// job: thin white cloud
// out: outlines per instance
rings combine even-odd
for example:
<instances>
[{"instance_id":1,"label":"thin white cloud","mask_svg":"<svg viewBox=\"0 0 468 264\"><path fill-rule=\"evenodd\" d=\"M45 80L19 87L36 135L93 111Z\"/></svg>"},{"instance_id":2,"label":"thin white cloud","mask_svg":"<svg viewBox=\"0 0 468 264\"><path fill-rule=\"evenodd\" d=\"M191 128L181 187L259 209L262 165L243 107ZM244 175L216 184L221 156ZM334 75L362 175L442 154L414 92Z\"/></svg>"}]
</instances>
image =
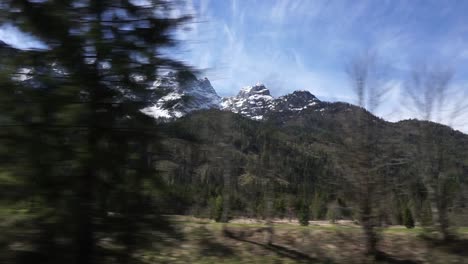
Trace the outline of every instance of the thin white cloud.
<instances>
[{"instance_id":1,"label":"thin white cloud","mask_svg":"<svg viewBox=\"0 0 468 264\"><path fill-rule=\"evenodd\" d=\"M414 117L414 113L400 104L401 83L406 71L410 69L409 62L413 60L413 54L425 54L421 49L437 51L430 56L445 58L454 50L458 50L458 60L468 62L468 53L464 47L465 42L463 27L453 28L441 35L427 36L427 32L415 29L422 26L417 13L421 11L408 1L361 1L357 2L296 0L258 1L246 1L230 0L225 2L226 9L221 8L219 4L208 0L200 0L196 6L197 14L205 23L201 23L196 38L203 39L202 44L196 46L191 53L191 61L207 70L206 74L221 96L235 95L242 86L251 85L259 81L264 82L270 89L274 95L281 95L297 89L307 89L322 99L354 102L353 94L343 72L346 58L358 50L365 48L373 49L391 66L394 89L388 95L378 114L389 120ZM455 9L440 10L439 16L443 18L451 14ZM437 43L431 43L428 38L434 39Z\"/></svg>"}]
</instances>

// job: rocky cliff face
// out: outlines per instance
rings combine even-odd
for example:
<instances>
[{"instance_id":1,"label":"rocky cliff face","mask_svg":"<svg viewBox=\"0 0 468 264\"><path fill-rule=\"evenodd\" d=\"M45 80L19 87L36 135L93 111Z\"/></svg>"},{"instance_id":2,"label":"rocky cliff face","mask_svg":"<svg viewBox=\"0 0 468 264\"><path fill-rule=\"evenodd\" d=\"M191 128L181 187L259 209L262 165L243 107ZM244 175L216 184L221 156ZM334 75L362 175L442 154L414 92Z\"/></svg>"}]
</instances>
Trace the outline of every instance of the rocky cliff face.
<instances>
[{"instance_id":1,"label":"rocky cliff face","mask_svg":"<svg viewBox=\"0 0 468 264\"><path fill-rule=\"evenodd\" d=\"M215 108L219 108L221 97L219 97L207 78L202 79L198 79L192 74L188 72L183 72L175 73L171 72L160 78L154 83L153 88L158 90L159 93L164 95L155 101L154 105L143 110L146 113L158 119L169 119L178 118L190 112L197 110Z\"/></svg>"},{"instance_id":2,"label":"rocky cliff face","mask_svg":"<svg viewBox=\"0 0 468 264\"><path fill-rule=\"evenodd\" d=\"M221 105L221 109L235 112L255 120L263 120L269 113L276 112L295 112L314 107L318 107L320 101L308 91L298 91L276 98L272 97L269 90L262 84L256 84L258 85L245 87L234 97L223 98Z\"/></svg>"},{"instance_id":3,"label":"rocky cliff face","mask_svg":"<svg viewBox=\"0 0 468 264\"><path fill-rule=\"evenodd\" d=\"M272 109L273 105L274 98L270 95L270 91L262 84L258 84L254 86L248 86L241 89L237 96L231 97L223 98L221 105L221 109L231 111L237 113L255 120L259 120L263 119L265 115Z\"/></svg>"}]
</instances>

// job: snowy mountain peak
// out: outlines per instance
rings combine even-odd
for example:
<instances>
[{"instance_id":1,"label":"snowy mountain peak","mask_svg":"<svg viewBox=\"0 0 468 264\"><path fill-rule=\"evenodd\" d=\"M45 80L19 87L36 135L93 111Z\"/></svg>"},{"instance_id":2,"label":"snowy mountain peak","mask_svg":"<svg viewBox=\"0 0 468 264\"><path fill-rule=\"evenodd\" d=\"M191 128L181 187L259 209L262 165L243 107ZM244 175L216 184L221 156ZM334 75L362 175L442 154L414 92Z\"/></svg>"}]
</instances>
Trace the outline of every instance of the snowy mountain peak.
<instances>
[{"instance_id":1,"label":"snowy mountain peak","mask_svg":"<svg viewBox=\"0 0 468 264\"><path fill-rule=\"evenodd\" d=\"M313 99L319 100L316 97L307 90L295 90L291 95L300 97L310 99L312 100Z\"/></svg>"},{"instance_id":2,"label":"snowy mountain peak","mask_svg":"<svg viewBox=\"0 0 468 264\"><path fill-rule=\"evenodd\" d=\"M178 118L190 112L197 110L215 108L234 112L255 120L261 120L271 113L276 112L293 114L309 108L318 108L321 102L313 95L309 91L303 90L294 91L293 93L275 98L271 95L269 90L264 84L258 83L256 85L243 87L236 96L230 97L220 98L211 84L208 78L198 79L190 72L170 72L154 82L154 89L158 89L163 96L157 99L153 106L144 109L144 112L157 118L169 119Z\"/></svg>"},{"instance_id":3,"label":"snowy mountain peak","mask_svg":"<svg viewBox=\"0 0 468 264\"><path fill-rule=\"evenodd\" d=\"M276 98L272 97L269 90L262 84L257 84L254 86L248 86L241 89L237 96L224 98L221 104L221 109L231 111L235 113L238 113L254 120L260 120L264 119L266 115L272 112L296 112L317 106L320 102L317 98L308 91L303 90L297 91L287 95Z\"/></svg>"},{"instance_id":4,"label":"snowy mountain peak","mask_svg":"<svg viewBox=\"0 0 468 264\"><path fill-rule=\"evenodd\" d=\"M258 84L253 86L248 86L241 89L237 96L224 98L221 104L221 109L231 111L245 116L257 120L261 120L264 116L269 110L271 105L274 98L270 95L270 91L262 84Z\"/></svg>"},{"instance_id":5,"label":"snowy mountain peak","mask_svg":"<svg viewBox=\"0 0 468 264\"><path fill-rule=\"evenodd\" d=\"M202 79L197 79L195 75L187 71L183 71L179 72L170 72L153 83L153 88L158 90L163 96L156 101L154 105L143 110L143 112L158 119L167 119L178 118L190 112L203 109L218 108L221 102L221 98L217 94L210 82L206 77Z\"/></svg>"},{"instance_id":6,"label":"snowy mountain peak","mask_svg":"<svg viewBox=\"0 0 468 264\"><path fill-rule=\"evenodd\" d=\"M275 109L280 112L287 111L301 111L305 109L316 106L321 102L317 98L308 91L304 90L297 90L290 94L285 95L278 98L275 102Z\"/></svg>"},{"instance_id":7,"label":"snowy mountain peak","mask_svg":"<svg viewBox=\"0 0 468 264\"><path fill-rule=\"evenodd\" d=\"M287 101L289 105L290 104L293 104L299 106L304 106L310 103L317 102L321 102L315 96L308 91L304 90L297 90L293 92L293 93L282 96L278 98L278 100L283 101Z\"/></svg>"},{"instance_id":8,"label":"snowy mountain peak","mask_svg":"<svg viewBox=\"0 0 468 264\"><path fill-rule=\"evenodd\" d=\"M254 95L261 95L270 96L270 91L266 88L264 84L258 83L256 85L252 86L247 86L241 89L238 94L237 97L247 98Z\"/></svg>"}]
</instances>

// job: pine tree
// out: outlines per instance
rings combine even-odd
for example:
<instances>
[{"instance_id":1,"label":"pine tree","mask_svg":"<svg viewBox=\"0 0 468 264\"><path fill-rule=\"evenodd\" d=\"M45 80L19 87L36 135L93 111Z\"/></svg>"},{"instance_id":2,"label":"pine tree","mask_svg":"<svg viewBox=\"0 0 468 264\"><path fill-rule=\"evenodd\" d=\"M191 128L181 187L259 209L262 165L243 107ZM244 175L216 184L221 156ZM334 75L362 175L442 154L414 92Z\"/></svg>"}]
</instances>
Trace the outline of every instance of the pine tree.
<instances>
[{"instance_id":1,"label":"pine tree","mask_svg":"<svg viewBox=\"0 0 468 264\"><path fill-rule=\"evenodd\" d=\"M301 204L299 212L298 218L300 225L304 226L308 226L309 224L309 219L310 215L309 214L309 207L308 205L304 200Z\"/></svg>"},{"instance_id":2,"label":"pine tree","mask_svg":"<svg viewBox=\"0 0 468 264\"><path fill-rule=\"evenodd\" d=\"M324 207L323 197L319 191L315 191L312 200L311 205L312 217L314 220L318 220L322 217L325 205Z\"/></svg>"},{"instance_id":3,"label":"pine tree","mask_svg":"<svg viewBox=\"0 0 468 264\"><path fill-rule=\"evenodd\" d=\"M216 222L220 222L222 220L223 212L223 203L224 205L223 197L220 195L219 194L215 200L214 209L214 213L213 217Z\"/></svg>"},{"instance_id":4,"label":"pine tree","mask_svg":"<svg viewBox=\"0 0 468 264\"><path fill-rule=\"evenodd\" d=\"M40 51L17 51L0 69L2 108L2 145L7 146L7 152L2 152L4 168L25 182L24 200L34 199L32 222L41 233L35 243L38 249L33 256L36 263L98 263L104 258L124 263L133 262L134 253L145 246L146 229L161 228L165 223L150 195L152 188L160 188L162 182L155 180L152 159L157 128L153 119L142 112L157 95L150 87L163 67L183 68L183 64L160 55L161 48L176 44L169 33L186 19L172 19L162 16L169 6L166 1L149 1L144 5L125 0L79 1L48 1L4 0L0 14L2 19L39 38L48 48ZM98 245L101 238L109 239L124 250L104 250Z\"/></svg>"},{"instance_id":5,"label":"pine tree","mask_svg":"<svg viewBox=\"0 0 468 264\"><path fill-rule=\"evenodd\" d=\"M403 215L403 219L404 225L408 228L413 228L415 227L415 223L410 209L408 208L410 207L406 207Z\"/></svg>"}]
</instances>

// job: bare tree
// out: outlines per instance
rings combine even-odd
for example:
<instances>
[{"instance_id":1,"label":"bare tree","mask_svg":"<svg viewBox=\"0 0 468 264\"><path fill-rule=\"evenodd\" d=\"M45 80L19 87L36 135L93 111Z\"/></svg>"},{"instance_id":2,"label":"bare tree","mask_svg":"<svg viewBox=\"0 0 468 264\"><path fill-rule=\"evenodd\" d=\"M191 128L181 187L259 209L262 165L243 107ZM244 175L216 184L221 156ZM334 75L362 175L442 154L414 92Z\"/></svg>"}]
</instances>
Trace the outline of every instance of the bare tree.
<instances>
[{"instance_id":1,"label":"bare tree","mask_svg":"<svg viewBox=\"0 0 468 264\"><path fill-rule=\"evenodd\" d=\"M351 58L345 65L345 71L354 93L357 97L357 102L359 106L364 108L373 113L377 110L386 94L390 91L391 87L388 78L388 74L389 70L386 64L382 63L379 59L377 53L370 51L366 51Z\"/></svg>"},{"instance_id":2,"label":"bare tree","mask_svg":"<svg viewBox=\"0 0 468 264\"><path fill-rule=\"evenodd\" d=\"M346 169L351 179L356 194L357 206L359 209L359 221L363 229L366 239L366 245L367 253L371 255L377 255L378 234L375 227L379 224L378 202L382 190L380 173L380 168L382 168L383 158L379 156L378 144L380 139L376 125L379 120L366 112L365 108L372 112L376 111L380 104L384 96L389 90L388 82L382 66L378 61L377 54L370 52L366 52L359 55L352 57L346 65L346 73L348 77L352 88L357 98L358 105L362 108L357 110L355 114L356 120L352 126L358 129L358 133L352 133L352 128L349 135L353 135L352 141L346 148L348 158L353 160L352 165Z\"/></svg>"},{"instance_id":3,"label":"bare tree","mask_svg":"<svg viewBox=\"0 0 468 264\"><path fill-rule=\"evenodd\" d=\"M468 109L468 104L462 101L463 97L456 96L460 92L452 88L451 84L454 74L454 70L449 67L444 67L436 65L421 64L414 66L405 85L405 92L409 97L416 112L423 120L430 121L434 121L451 125L465 112L462 111ZM431 211L433 227L438 231L445 241L453 237L453 235L450 231L450 226L448 216L449 198L451 196L446 193L446 188L443 188L448 179L447 169L447 162L444 162L444 149L447 139L440 135L436 135L433 129L429 129L425 126L421 125L419 131L418 152L415 160L415 164L426 188Z\"/></svg>"}]
</instances>

